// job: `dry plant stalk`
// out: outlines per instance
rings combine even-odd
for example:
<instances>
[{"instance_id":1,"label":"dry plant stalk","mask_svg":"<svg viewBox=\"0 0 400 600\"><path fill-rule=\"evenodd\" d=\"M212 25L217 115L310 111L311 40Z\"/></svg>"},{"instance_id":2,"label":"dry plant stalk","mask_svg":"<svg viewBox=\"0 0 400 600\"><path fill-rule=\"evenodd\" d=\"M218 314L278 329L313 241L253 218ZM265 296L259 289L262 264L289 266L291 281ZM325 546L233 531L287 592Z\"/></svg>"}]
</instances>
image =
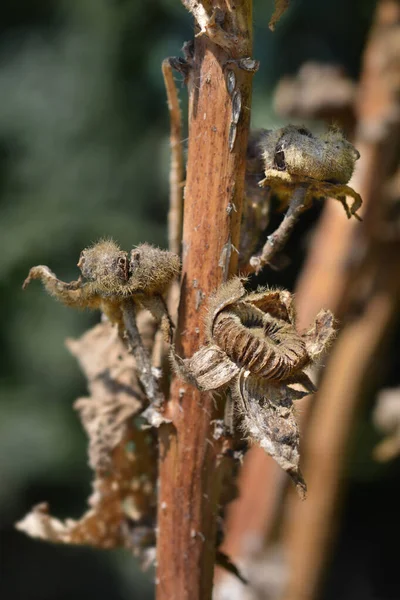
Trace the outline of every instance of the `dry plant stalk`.
<instances>
[{"instance_id":1,"label":"dry plant stalk","mask_svg":"<svg viewBox=\"0 0 400 600\"><path fill-rule=\"evenodd\" d=\"M196 8L200 3L188 2L199 22L201 35L195 38L194 54L188 78L190 113L183 239L183 261L181 295L176 341L177 352L182 356L192 356L204 340L203 325L204 299L236 270L245 168L245 158L250 112L252 71L245 69L240 61L251 56L251 0L235 2L235 11L217 9L215 2L202 22ZM172 424L160 427L160 491L158 515L157 568L157 599L204 600L211 598L216 542L216 520L224 466L223 439L214 440L212 420L221 415L222 406L217 412L211 393L202 393L176 378L172 384L166 416L172 420ZM227 85L227 79L234 82L233 89ZM230 43L232 39L239 39L241 44ZM212 14L217 17L217 23L210 20ZM210 33L215 24L216 34Z\"/></svg>"},{"instance_id":2,"label":"dry plant stalk","mask_svg":"<svg viewBox=\"0 0 400 600\"><path fill-rule=\"evenodd\" d=\"M144 244L127 253L106 239L83 251L78 264L82 274L75 282L63 283L45 266L32 267L25 284L40 278L48 292L70 307L100 309L116 327L120 337L112 336L109 323L103 323L70 346L87 373L92 395L75 403L90 439L90 463L95 473L90 509L80 520L62 522L50 516L45 505L38 506L17 526L31 535L60 543L87 543L100 547L125 546L147 559L154 544L157 467L155 461L154 434L132 424L132 417L140 412L154 426L160 426L160 443L157 560L157 599L211 599L214 559L241 578L236 568L217 546L217 519L221 505L231 499L232 441L222 432L216 433L214 421L223 413L223 399L217 406L211 394L198 393L223 388L237 409L235 417L244 435L260 444L290 474L302 496L306 488L299 469L298 432L292 402L314 388L303 369L313 362L333 336L332 315L328 312L319 314L311 331L301 335L295 329L290 293L282 291L262 291L247 295L238 278L221 287L236 270L244 186L246 146L250 113L251 79L258 65L251 57L251 0L220 6L218 2L183 1L196 18L198 29L193 54L184 68L190 94L189 150L183 240L183 270L176 346L179 356L179 371L197 390L174 378L166 407L148 351L138 327L137 314L141 307L152 312L167 342L171 341L173 327L163 296L179 269L179 256ZM340 148L340 153L328 152L330 170L322 172L297 168L298 149L292 139L305 135L305 146L323 143L304 130L289 126L280 131L263 135L264 185L277 184L290 199L288 214L269 241L271 249L262 254L263 265L282 247L298 215L307 207L312 192L334 192L351 217L362 201L346 184L356 158L354 149L336 133L330 133L327 149ZM162 64L169 100L173 157L171 175L170 245L177 253L180 247L183 167L179 105L169 60ZM207 329L203 332L204 300L216 288ZM278 0L275 21L287 3ZM351 209L346 205L346 192L355 198ZM274 148L271 166L269 148ZM151 407L142 413L145 403Z\"/></svg>"},{"instance_id":3,"label":"dry plant stalk","mask_svg":"<svg viewBox=\"0 0 400 600\"><path fill-rule=\"evenodd\" d=\"M373 421L376 426L385 436L375 447L373 453L375 460L382 462L390 461L397 457L400 453L400 391L398 387L396 388L383 389L379 394L373 416Z\"/></svg>"}]
</instances>

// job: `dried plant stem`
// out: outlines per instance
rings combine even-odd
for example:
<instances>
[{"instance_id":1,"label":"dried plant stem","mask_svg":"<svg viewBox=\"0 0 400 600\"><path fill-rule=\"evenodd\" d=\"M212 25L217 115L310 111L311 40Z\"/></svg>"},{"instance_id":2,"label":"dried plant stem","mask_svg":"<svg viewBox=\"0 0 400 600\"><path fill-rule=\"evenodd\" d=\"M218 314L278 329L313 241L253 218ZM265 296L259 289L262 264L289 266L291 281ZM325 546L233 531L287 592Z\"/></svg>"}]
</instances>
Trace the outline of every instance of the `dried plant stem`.
<instances>
[{"instance_id":1,"label":"dried plant stem","mask_svg":"<svg viewBox=\"0 0 400 600\"><path fill-rule=\"evenodd\" d=\"M182 142L182 119L178 95L172 68L170 63L170 59L165 59L162 64L162 71L167 95L170 120L170 137L171 161L169 182L170 196L168 220L168 233L169 247L170 251L180 255L181 247L183 213L184 162Z\"/></svg>"},{"instance_id":2,"label":"dried plant stem","mask_svg":"<svg viewBox=\"0 0 400 600\"><path fill-rule=\"evenodd\" d=\"M136 317L137 310L134 301L130 298L125 300L122 306L123 317L126 334L130 350L135 359L139 378L148 399L153 407L160 407L163 401L163 397L159 390L157 381L153 373L150 355L144 346L137 326Z\"/></svg>"},{"instance_id":3,"label":"dried plant stem","mask_svg":"<svg viewBox=\"0 0 400 600\"><path fill-rule=\"evenodd\" d=\"M288 209L279 227L268 237L267 241L262 250L260 255L251 257L250 264L253 270L257 273L283 248L301 214L306 208L305 203L307 188L304 186L299 186L294 192Z\"/></svg>"},{"instance_id":4,"label":"dried plant stem","mask_svg":"<svg viewBox=\"0 0 400 600\"><path fill-rule=\"evenodd\" d=\"M190 108L189 143L185 197L182 282L176 342L177 352L184 357L192 356L204 341L204 299L237 269L237 255L231 248L238 245L245 170L245 160L251 101L251 73L230 65L235 71L238 91L241 95L243 108L236 129L236 140L230 145L229 133L232 129L232 101L226 85L225 70L226 60L242 57L228 54L204 35L195 39L195 53L189 81ZM173 424L160 427L160 485L158 515L157 563L157 600L207 600L211 599L216 541L216 522L223 464L222 441L213 439L213 421L224 408L217 410L210 393L201 393L176 378L172 384L167 413ZM251 0L236 1L236 11L225 14L224 31L238 31L246 42L243 56L251 56ZM236 211L226 210L234 204Z\"/></svg>"}]
</instances>

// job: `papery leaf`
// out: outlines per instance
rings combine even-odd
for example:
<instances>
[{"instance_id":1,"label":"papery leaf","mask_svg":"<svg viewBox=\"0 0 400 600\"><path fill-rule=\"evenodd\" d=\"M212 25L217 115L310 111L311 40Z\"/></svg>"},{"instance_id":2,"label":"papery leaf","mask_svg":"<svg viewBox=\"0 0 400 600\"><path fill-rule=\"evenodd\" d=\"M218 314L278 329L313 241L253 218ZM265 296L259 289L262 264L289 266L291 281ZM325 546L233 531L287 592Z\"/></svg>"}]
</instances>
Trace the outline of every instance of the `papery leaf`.
<instances>
[{"instance_id":1,"label":"papery leaf","mask_svg":"<svg viewBox=\"0 0 400 600\"><path fill-rule=\"evenodd\" d=\"M173 365L177 372L186 380L194 385L199 389L204 391L217 389L230 382L239 372L239 367L233 363L221 349L216 344L203 347L198 351L189 359L182 359L176 355L172 354Z\"/></svg>"},{"instance_id":2,"label":"papery leaf","mask_svg":"<svg viewBox=\"0 0 400 600\"><path fill-rule=\"evenodd\" d=\"M299 431L293 407L293 399L297 399L297 392L284 384L276 385L246 373L242 370L237 380L237 384L234 392L241 421L241 427L244 433L255 443L264 449L290 476L294 482L301 498L305 499L306 485L299 468Z\"/></svg>"}]
</instances>

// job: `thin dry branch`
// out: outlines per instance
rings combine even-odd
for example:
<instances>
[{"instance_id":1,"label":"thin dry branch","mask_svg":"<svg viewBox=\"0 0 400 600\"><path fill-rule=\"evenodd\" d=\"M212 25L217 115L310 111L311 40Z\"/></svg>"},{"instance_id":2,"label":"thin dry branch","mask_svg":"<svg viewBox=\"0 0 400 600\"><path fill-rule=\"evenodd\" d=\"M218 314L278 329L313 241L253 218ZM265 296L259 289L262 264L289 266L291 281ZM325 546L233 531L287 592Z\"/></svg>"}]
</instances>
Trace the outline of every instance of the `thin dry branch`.
<instances>
[{"instance_id":1,"label":"thin dry branch","mask_svg":"<svg viewBox=\"0 0 400 600\"><path fill-rule=\"evenodd\" d=\"M289 0L275 0L275 9L273 14L269 22L269 26L270 30L274 31L277 23L289 7Z\"/></svg>"},{"instance_id":2,"label":"thin dry branch","mask_svg":"<svg viewBox=\"0 0 400 600\"><path fill-rule=\"evenodd\" d=\"M164 418L159 411L161 409L164 399L159 387L155 371L152 366L150 355L144 345L136 323L137 311L137 307L135 303L132 299L128 298L122 304L122 313L126 335L130 351L134 357L137 365L138 376L150 405L143 414L147 419L151 425L158 427L164 420Z\"/></svg>"},{"instance_id":3,"label":"thin dry branch","mask_svg":"<svg viewBox=\"0 0 400 600\"><path fill-rule=\"evenodd\" d=\"M257 273L267 264L271 262L272 258L283 249L295 225L303 211L307 208L305 202L307 190L304 186L299 186L294 192L287 211L280 225L268 238L262 250L260 255L251 257L250 264L253 270Z\"/></svg>"},{"instance_id":4,"label":"thin dry branch","mask_svg":"<svg viewBox=\"0 0 400 600\"><path fill-rule=\"evenodd\" d=\"M183 196L184 174L184 161L182 141L182 118L177 90L170 59L165 59L162 64L162 71L167 95L170 120L170 138L171 160L169 183L170 197L169 203L168 226L168 230L169 250L179 255L181 252L181 246L183 215Z\"/></svg>"}]
</instances>

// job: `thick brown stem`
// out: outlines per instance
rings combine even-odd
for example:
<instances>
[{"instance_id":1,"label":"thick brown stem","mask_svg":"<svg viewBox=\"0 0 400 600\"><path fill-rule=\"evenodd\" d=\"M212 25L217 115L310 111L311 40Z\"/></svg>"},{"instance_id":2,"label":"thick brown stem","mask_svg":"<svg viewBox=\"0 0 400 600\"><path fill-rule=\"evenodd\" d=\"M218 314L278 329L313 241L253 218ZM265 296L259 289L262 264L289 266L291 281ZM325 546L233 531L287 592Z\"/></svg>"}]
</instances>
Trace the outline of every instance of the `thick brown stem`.
<instances>
[{"instance_id":1,"label":"thick brown stem","mask_svg":"<svg viewBox=\"0 0 400 600\"><path fill-rule=\"evenodd\" d=\"M250 112L252 74L227 61L242 57L230 55L203 35L196 38L193 66L189 80L190 102L189 145L185 198L182 281L176 344L179 355L189 358L204 341L205 300L220 283L236 272L239 235L245 168L245 159ZM199 392L176 378L172 384L167 416L172 419L172 424L160 427L160 477L157 554L157 600L206 600L211 599L216 540L216 521L223 463L222 442L213 438L213 420L222 413L222 405L217 411L215 402L210 394ZM239 35L245 42L243 57L251 56L251 0L242 0L235 3L235 12L226 13L223 23L224 30ZM234 71L235 87L230 94L227 85L227 71ZM241 110L237 116L239 94ZM234 108L233 97L236 92L236 103Z\"/></svg>"}]
</instances>

